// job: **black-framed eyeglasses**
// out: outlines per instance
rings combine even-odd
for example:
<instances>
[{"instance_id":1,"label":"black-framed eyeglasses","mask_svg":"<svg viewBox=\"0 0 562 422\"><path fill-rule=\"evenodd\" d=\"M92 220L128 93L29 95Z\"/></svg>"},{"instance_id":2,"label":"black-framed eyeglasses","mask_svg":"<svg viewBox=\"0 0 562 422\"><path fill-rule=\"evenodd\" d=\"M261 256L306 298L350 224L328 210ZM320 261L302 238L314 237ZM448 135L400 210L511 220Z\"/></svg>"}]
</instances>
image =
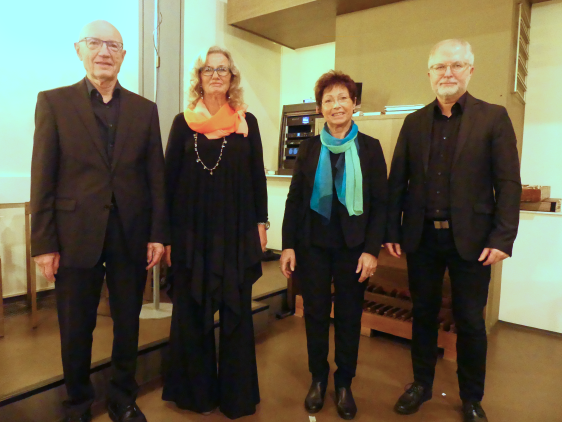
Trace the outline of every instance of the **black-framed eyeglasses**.
<instances>
[{"instance_id":1,"label":"black-framed eyeglasses","mask_svg":"<svg viewBox=\"0 0 562 422\"><path fill-rule=\"evenodd\" d=\"M123 48L123 43L115 41L106 41L93 37L86 37L77 42L85 42L87 47L91 50L97 50L101 49L104 43L105 43L110 51L115 52L120 52Z\"/></svg>"},{"instance_id":2,"label":"black-framed eyeglasses","mask_svg":"<svg viewBox=\"0 0 562 422\"><path fill-rule=\"evenodd\" d=\"M222 77L226 76L230 74L230 70L228 67L222 66L221 66L217 68L213 68L209 66L205 66L205 67L200 68L200 73L205 76L212 76L216 70L218 75Z\"/></svg>"}]
</instances>

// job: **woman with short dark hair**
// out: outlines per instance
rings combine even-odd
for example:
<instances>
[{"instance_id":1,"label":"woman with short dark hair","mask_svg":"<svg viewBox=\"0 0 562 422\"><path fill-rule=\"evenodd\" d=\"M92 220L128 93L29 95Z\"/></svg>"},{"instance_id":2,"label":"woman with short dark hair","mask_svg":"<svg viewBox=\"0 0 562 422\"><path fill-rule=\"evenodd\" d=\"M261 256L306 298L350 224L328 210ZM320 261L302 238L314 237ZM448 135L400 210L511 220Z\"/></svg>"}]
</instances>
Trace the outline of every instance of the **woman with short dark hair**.
<instances>
[{"instance_id":1,"label":"woman with short dark hair","mask_svg":"<svg viewBox=\"0 0 562 422\"><path fill-rule=\"evenodd\" d=\"M330 71L320 77L315 86L317 109L327 121L321 134L304 141L300 145L286 206L283 224L283 250L280 262L283 274L289 278L295 270L302 289L310 371L312 375L312 384L305 400L305 408L311 413L318 412L323 406L330 367L328 361L330 316L332 305L332 280L335 288L334 312L335 338L335 361L338 367L334 375L338 415L344 419L354 419L357 410L350 388L356 370L365 282L375 271L386 224L387 170L381 146L378 140L359 132L352 116L356 103L356 85L348 75L337 71Z\"/></svg>"}]
</instances>

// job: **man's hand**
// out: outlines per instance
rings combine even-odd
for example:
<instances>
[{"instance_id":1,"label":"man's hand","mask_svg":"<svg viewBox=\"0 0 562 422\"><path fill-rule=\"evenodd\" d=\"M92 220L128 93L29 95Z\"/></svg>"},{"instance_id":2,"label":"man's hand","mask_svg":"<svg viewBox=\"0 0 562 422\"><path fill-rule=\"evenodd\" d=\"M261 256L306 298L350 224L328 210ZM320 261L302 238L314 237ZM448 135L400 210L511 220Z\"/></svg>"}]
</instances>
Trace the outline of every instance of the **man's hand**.
<instances>
[{"instance_id":1,"label":"man's hand","mask_svg":"<svg viewBox=\"0 0 562 422\"><path fill-rule=\"evenodd\" d=\"M146 270L150 269L160 262L160 260L164 252L164 248L163 244L159 243L155 243L149 242L147 248L147 259L148 267L147 265Z\"/></svg>"},{"instance_id":2,"label":"man's hand","mask_svg":"<svg viewBox=\"0 0 562 422\"><path fill-rule=\"evenodd\" d=\"M59 268L60 258L60 252L54 252L40 255L34 257L35 262L39 268L43 276L50 282L55 282L55 274L57 274Z\"/></svg>"},{"instance_id":3,"label":"man's hand","mask_svg":"<svg viewBox=\"0 0 562 422\"><path fill-rule=\"evenodd\" d=\"M396 258L400 258L401 256L401 248L399 243L385 243L385 246L388 251L392 256Z\"/></svg>"},{"instance_id":4,"label":"man's hand","mask_svg":"<svg viewBox=\"0 0 562 422\"><path fill-rule=\"evenodd\" d=\"M363 252L359 259L356 273L362 273L358 281L363 282L375 273L377 266L378 261L376 257L368 253Z\"/></svg>"},{"instance_id":5,"label":"man's hand","mask_svg":"<svg viewBox=\"0 0 562 422\"><path fill-rule=\"evenodd\" d=\"M258 224L258 228L262 252L264 252L266 251L267 241L267 236L266 229L264 224Z\"/></svg>"},{"instance_id":6,"label":"man's hand","mask_svg":"<svg viewBox=\"0 0 562 422\"><path fill-rule=\"evenodd\" d=\"M294 249L283 249L280 260L280 267L281 271L286 278L290 278L296 266L296 258Z\"/></svg>"},{"instance_id":7,"label":"man's hand","mask_svg":"<svg viewBox=\"0 0 562 422\"><path fill-rule=\"evenodd\" d=\"M479 261L486 261L482 264L485 266L491 265L501 261L509 257L509 255L497 249L491 248L485 248L482 253L478 260Z\"/></svg>"},{"instance_id":8,"label":"man's hand","mask_svg":"<svg viewBox=\"0 0 562 422\"><path fill-rule=\"evenodd\" d=\"M167 245L169 246L165 246L165 249L164 256L166 264L170 267L172 266L171 257L171 245Z\"/></svg>"}]
</instances>

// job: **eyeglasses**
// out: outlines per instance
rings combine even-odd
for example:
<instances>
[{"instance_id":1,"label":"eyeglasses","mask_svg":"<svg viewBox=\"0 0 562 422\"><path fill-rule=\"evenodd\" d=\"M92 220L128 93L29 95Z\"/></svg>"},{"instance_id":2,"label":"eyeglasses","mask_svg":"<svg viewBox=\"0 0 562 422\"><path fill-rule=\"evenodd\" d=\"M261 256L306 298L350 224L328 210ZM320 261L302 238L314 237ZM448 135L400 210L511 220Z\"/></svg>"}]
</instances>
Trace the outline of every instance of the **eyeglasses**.
<instances>
[{"instance_id":1,"label":"eyeglasses","mask_svg":"<svg viewBox=\"0 0 562 422\"><path fill-rule=\"evenodd\" d=\"M325 106L331 107L335 105L336 99L333 97L327 97L326 99L322 101L322 105ZM337 99L338 104L344 104L344 105L351 101L351 98L347 96L338 96Z\"/></svg>"},{"instance_id":2,"label":"eyeglasses","mask_svg":"<svg viewBox=\"0 0 562 422\"><path fill-rule=\"evenodd\" d=\"M221 66L217 68L216 69L209 66L207 66L200 68L201 75L208 76L212 76L216 70L218 75L222 77L226 76L230 73L230 69L227 67Z\"/></svg>"},{"instance_id":3,"label":"eyeglasses","mask_svg":"<svg viewBox=\"0 0 562 422\"><path fill-rule=\"evenodd\" d=\"M467 63L457 62L449 65L441 64L435 64L428 69L435 74L440 76L445 74L447 72L447 68L450 68L453 74L457 74L462 72L468 68L469 64Z\"/></svg>"},{"instance_id":4,"label":"eyeglasses","mask_svg":"<svg viewBox=\"0 0 562 422\"><path fill-rule=\"evenodd\" d=\"M85 41L87 47L91 50L97 50L101 49L104 43L105 43L110 51L115 52L120 52L123 48L123 43L115 41L105 41L97 38L91 37L86 37L77 42Z\"/></svg>"}]
</instances>

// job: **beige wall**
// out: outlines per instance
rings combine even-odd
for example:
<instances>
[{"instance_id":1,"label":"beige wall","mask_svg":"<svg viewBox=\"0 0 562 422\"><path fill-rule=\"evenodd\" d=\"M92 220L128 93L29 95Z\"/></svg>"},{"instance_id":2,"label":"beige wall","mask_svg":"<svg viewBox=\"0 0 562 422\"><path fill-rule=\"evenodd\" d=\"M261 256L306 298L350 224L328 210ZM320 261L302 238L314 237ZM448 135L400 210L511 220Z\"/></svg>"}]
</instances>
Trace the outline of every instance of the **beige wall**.
<instances>
[{"instance_id":1,"label":"beige wall","mask_svg":"<svg viewBox=\"0 0 562 422\"><path fill-rule=\"evenodd\" d=\"M336 67L350 74L354 79L363 83L363 111L380 111L387 105L428 103L435 99L427 78L427 63L429 50L438 41L449 38L464 38L472 44L475 54L475 72L468 90L475 96L489 102L507 106L521 141L524 106L511 95L516 39L514 31L516 15L515 0L460 0L454 1L432 0L414 0L401 2L340 16L336 23Z\"/></svg>"},{"instance_id":2,"label":"beige wall","mask_svg":"<svg viewBox=\"0 0 562 422\"><path fill-rule=\"evenodd\" d=\"M281 76L281 107L285 105L301 103L305 100L314 100L314 86L318 78L324 73L335 68L335 43L326 43L321 45L293 50L286 47L282 47Z\"/></svg>"},{"instance_id":3,"label":"beige wall","mask_svg":"<svg viewBox=\"0 0 562 422\"><path fill-rule=\"evenodd\" d=\"M264 153L264 166L268 169L277 169L280 111L281 57L281 46L236 28L228 26L224 36L224 44L235 56L242 75L242 84L245 90L245 101L249 106L248 111L253 113L258 118Z\"/></svg>"}]
</instances>

